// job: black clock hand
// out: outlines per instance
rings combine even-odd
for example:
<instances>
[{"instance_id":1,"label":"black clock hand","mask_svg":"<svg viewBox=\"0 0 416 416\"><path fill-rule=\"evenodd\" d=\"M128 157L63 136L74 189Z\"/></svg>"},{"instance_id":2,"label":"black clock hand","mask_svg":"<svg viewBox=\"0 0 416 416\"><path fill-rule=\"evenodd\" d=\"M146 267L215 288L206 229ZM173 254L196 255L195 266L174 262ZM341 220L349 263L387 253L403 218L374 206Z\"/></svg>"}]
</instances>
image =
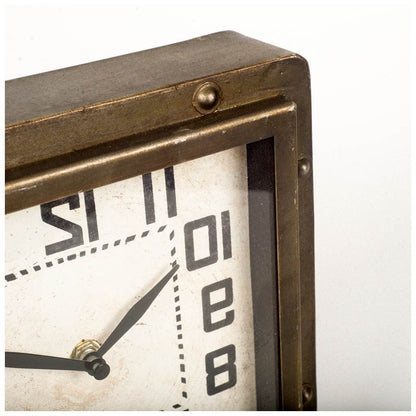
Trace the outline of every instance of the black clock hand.
<instances>
[{"instance_id":1,"label":"black clock hand","mask_svg":"<svg viewBox=\"0 0 416 416\"><path fill-rule=\"evenodd\" d=\"M17 352L5 352L5 367L33 369L68 370L71 371L84 371L99 380L106 378L110 372L110 368L102 357L144 314L170 279L176 272L180 266L175 265L154 287L131 308L103 344L97 352L88 354L84 360L69 359L51 356Z\"/></svg>"},{"instance_id":2,"label":"black clock hand","mask_svg":"<svg viewBox=\"0 0 416 416\"><path fill-rule=\"evenodd\" d=\"M122 319L118 325L108 337L95 354L101 357L136 323L145 313L159 294L163 288L176 272L180 265L175 265L158 283L135 304Z\"/></svg>"},{"instance_id":3,"label":"black clock hand","mask_svg":"<svg viewBox=\"0 0 416 416\"><path fill-rule=\"evenodd\" d=\"M33 369L67 370L76 371L84 371L95 377L98 380L104 379L110 373L110 367L106 364L105 360L100 357L94 356L91 354L84 360L79 360L34 354L15 352L5 352L5 367Z\"/></svg>"}]
</instances>

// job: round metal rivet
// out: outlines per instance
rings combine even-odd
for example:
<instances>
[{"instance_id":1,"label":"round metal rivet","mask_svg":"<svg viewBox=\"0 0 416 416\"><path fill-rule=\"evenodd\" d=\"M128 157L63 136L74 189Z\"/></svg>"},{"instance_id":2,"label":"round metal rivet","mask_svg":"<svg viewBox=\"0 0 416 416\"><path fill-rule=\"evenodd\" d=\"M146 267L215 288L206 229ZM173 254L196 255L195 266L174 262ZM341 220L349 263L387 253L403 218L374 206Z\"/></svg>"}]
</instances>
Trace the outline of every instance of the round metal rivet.
<instances>
[{"instance_id":1,"label":"round metal rivet","mask_svg":"<svg viewBox=\"0 0 416 416\"><path fill-rule=\"evenodd\" d=\"M303 387L302 391L303 395L303 404L310 402L313 396L313 389L311 385L309 384L304 384Z\"/></svg>"},{"instance_id":2,"label":"round metal rivet","mask_svg":"<svg viewBox=\"0 0 416 416\"><path fill-rule=\"evenodd\" d=\"M305 177L310 173L312 165L311 164L311 160L308 158L304 157L298 161L298 176L301 177Z\"/></svg>"},{"instance_id":3,"label":"round metal rivet","mask_svg":"<svg viewBox=\"0 0 416 416\"><path fill-rule=\"evenodd\" d=\"M193 104L196 110L202 114L206 114L214 111L217 107L220 101L221 92L219 86L212 82L206 82L197 88L194 94L193 99Z\"/></svg>"}]
</instances>

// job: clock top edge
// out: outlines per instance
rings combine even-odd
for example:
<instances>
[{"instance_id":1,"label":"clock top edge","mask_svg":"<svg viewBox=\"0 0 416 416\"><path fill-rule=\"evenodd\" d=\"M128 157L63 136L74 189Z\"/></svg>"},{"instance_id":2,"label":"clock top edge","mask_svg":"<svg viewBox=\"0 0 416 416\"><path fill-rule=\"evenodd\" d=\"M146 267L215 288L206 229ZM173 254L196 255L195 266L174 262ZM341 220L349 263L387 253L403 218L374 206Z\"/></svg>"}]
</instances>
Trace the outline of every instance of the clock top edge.
<instances>
[{"instance_id":1,"label":"clock top edge","mask_svg":"<svg viewBox=\"0 0 416 416\"><path fill-rule=\"evenodd\" d=\"M5 82L5 125L9 126L93 105L164 88L184 82L284 58L300 56L286 50L231 31L224 31L169 45L70 67L10 80Z\"/></svg>"}]
</instances>

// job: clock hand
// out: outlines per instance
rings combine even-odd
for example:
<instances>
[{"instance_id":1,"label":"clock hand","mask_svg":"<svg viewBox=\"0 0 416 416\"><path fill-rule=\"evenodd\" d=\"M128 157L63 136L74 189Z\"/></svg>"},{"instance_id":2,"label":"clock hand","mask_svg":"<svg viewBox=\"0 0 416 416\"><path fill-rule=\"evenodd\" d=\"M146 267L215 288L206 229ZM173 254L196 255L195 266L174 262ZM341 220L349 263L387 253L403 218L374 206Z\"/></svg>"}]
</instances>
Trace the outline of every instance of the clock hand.
<instances>
[{"instance_id":1,"label":"clock hand","mask_svg":"<svg viewBox=\"0 0 416 416\"><path fill-rule=\"evenodd\" d=\"M106 379L111 369L102 357L144 314L151 305L163 288L178 269L180 265L176 265L145 295L130 309L97 352L88 354L83 360L70 359L51 356L17 352L5 352L5 367L35 369L65 370L76 371L84 371L98 380Z\"/></svg>"},{"instance_id":2,"label":"clock hand","mask_svg":"<svg viewBox=\"0 0 416 416\"><path fill-rule=\"evenodd\" d=\"M122 319L118 325L104 342L95 354L101 358L124 334L145 314L145 313L159 294L163 288L176 272L180 265L175 265L161 280L132 307Z\"/></svg>"},{"instance_id":3,"label":"clock hand","mask_svg":"<svg viewBox=\"0 0 416 416\"><path fill-rule=\"evenodd\" d=\"M5 367L19 368L36 369L64 370L79 371L84 371L86 372L98 380L104 379L110 373L110 368L103 358L89 354L85 360L79 360L34 354L15 352L5 352Z\"/></svg>"}]
</instances>

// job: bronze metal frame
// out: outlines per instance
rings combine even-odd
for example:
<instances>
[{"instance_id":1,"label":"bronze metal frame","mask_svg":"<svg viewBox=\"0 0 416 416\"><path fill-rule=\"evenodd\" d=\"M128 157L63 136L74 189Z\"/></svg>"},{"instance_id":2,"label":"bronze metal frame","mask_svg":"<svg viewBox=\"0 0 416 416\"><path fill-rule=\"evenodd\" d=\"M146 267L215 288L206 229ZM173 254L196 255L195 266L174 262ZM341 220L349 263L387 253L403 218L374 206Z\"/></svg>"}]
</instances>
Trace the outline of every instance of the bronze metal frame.
<instances>
[{"instance_id":1,"label":"bronze metal frame","mask_svg":"<svg viewBox=\"0 0 416 416\"><path fill-rule=\"evenodd\" d=\"M232 32L221 32L178 44L6 82L6 212L11 212L230 148L268 137L275 137L275 171L281 378L282 410L316 410L313 208L310 88L308 63L300 56Z\"/></svg>"}]
</instances>

